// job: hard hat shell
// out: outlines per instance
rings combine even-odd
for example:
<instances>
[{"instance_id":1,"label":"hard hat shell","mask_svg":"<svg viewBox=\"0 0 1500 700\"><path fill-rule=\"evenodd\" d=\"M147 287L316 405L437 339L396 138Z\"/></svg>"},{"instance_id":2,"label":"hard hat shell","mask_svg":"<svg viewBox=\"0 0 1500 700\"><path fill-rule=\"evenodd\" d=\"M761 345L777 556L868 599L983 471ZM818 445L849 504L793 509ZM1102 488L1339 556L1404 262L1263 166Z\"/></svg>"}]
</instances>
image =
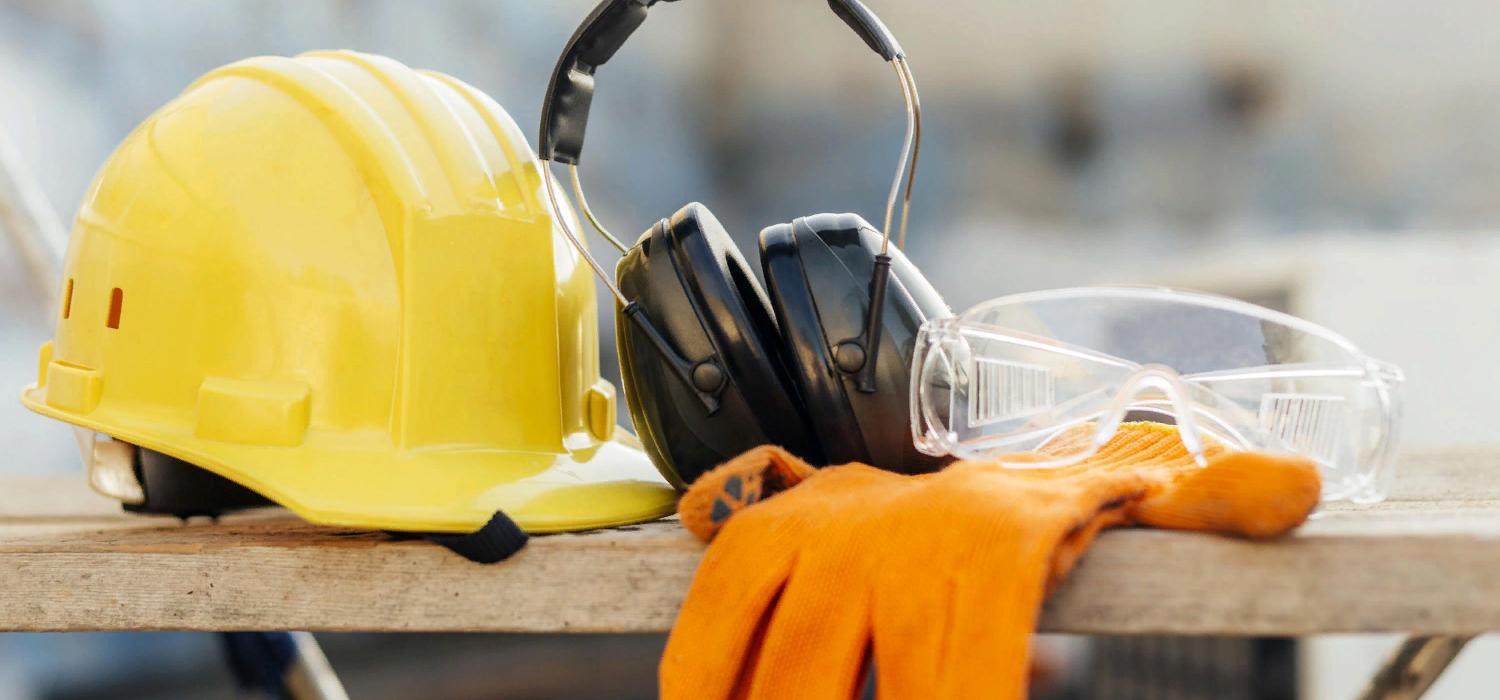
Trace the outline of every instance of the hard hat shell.
<instances>
[{"instance_id":1,"label":"hard hat shell","mask_svg":"<svg viewBox=\"0 0 1500 700\"><path fill-rule=\"evenodd\" d=\"M79 210L69 245L55 339L41 348L37 383L23 392L23 402L38 413L184 460L245 485L314 522L408 531L469 532L501 510L529 532L557 531L635 522L671 513L676 496L629 435L615 428L615 390L600 378L593 279L557 229L541 191L539 164L518 128L502 108L478 90L443 74L413 70L389 58L342 51L247 59L206 74L130 134L98 173Z\"/></svg>"}]
</instances>

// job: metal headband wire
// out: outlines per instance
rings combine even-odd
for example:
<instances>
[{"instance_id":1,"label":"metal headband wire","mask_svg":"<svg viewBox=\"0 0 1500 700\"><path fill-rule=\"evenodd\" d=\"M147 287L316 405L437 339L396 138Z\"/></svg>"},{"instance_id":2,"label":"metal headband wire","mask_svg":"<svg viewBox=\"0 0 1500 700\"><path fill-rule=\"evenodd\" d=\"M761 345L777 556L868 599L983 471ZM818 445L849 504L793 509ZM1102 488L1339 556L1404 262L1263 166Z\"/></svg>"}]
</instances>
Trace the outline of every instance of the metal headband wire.
<instances>
[{"instance_id":1,"label":"metal headband wire","mask_svg":"<svg viewBox=\"0 0 1500 700\"><path fill-rule=\"evenodd\" d=\"M899 64L904 73L904 80L910 92L912 108L914 138L909 167L911 171L906 183L897 246L904 251L912 195L922 141L922 112L920 99L909 63L904 58Z\"/></svg>"},{"instance_id":2,"label":"metal headband wire","mask_svg":"<svg viewBox=\"0 0 1500 700\"><path fill-rule=\"evenodd\" d=\"M583 191L576 163L569 165L571 183L575 198L585 217L597 232L603 236L606 240L622 254L628 252L628 247L612 234L601 224L589 205Z\"/></svg>"},{"instance_id":3,"label":"metal headband wire","mask_svg":"<svg viewBox=\"0 0 1500 700\"><path fill-rule=\"evenodd\" d=\"M622 307L630 303L595 258L590 254L577 233L573 229L572 224L560 205L556 192L550 159L542 159L541 170L554 217L574 247L578 251L593 270L596 275L616 298Z\"/></svg>"},{"instance_id":4,"label":"metal headband wire","mask_svg":"<svg viewBox=\"0 0 1500 700\"><path fill-rule=\"evenodd\" d=\"M899 162L887 201L885 213L881 254L886 255L889 251L895 203L901 194L903 174L906 174L906 194L903 205L899 244L904 245L906 224L909 217L910 199L916 172L916 157L920 135L920 108L913 80L906 59L898 56L890 62L895 69L905 105L907 124Z\"/></svg>"}]
</instances>

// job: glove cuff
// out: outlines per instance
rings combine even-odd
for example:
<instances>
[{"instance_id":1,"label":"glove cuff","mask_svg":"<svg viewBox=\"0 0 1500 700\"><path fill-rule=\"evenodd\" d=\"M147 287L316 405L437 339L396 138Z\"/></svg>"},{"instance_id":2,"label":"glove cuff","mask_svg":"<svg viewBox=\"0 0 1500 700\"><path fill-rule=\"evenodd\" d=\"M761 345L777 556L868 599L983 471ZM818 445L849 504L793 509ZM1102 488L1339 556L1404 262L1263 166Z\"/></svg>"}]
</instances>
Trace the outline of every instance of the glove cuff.
<instances>
[{"instance_id":1,"label":"glove cuff","mask_svg":"<svg viewBox=\"0 0 1500 700\"><path fill-rule=\"evenodd\" d=\"M795 485L816 472L815 468L780 447L768 445L754 448L700 476L679 502L678 512L684 526L696 536L705 541L711 540L735 512Z\"/></svg>"}]
</instances>

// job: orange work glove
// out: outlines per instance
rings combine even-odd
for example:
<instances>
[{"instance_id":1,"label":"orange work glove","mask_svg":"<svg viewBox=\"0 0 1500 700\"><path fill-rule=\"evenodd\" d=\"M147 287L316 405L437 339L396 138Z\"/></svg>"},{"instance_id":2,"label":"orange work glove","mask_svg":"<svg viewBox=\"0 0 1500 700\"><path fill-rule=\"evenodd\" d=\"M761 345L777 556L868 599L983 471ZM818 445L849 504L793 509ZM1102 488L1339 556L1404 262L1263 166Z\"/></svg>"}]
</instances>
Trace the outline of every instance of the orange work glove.
<instances>
[{"instance_id":1,"label":"orange work glove","mask_svg":"<svg viewBox=\"0 0 1500 700\"><path fill-rule=\"evenodd\" d=\"M880 697L1024 698L1030 639L1043 597L1059 584L1101 528L1130 524L1268 538L1282 535L1304 521L1320 499L1320 480L1314 464L1303 459L1210 450L1208 467L1198 468L1170 425L1127 423L1097 455L1075 466L1045 470L1015 470L989 463L958 462L935 474L904 476L857 464L815 470L778 447L758 447L700 477L678 506L685 526L711 542L674 628L659 669L664 698L852 698L859 693L867 662L873 658ZM1062 440L1089 439L1083 430Z\"/></svg>"}]
</instances>

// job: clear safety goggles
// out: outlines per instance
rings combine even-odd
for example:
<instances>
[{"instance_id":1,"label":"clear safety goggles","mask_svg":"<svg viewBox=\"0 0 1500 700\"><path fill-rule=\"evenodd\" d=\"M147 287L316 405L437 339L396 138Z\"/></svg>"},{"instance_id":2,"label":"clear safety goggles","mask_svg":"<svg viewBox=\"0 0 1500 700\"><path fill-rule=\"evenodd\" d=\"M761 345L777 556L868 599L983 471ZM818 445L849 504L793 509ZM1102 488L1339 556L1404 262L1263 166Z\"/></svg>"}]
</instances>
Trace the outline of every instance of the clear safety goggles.
<instances>
[{"instance_id":1,"label":"clear safety goggles","mask_svg":"<svg viewBox=\"0 0 1500 700\"><path fill-rule=\"evenodd\" d=\"M1300 454L1321 466L1325 499L1374 502L1384 498L1391 475L1400 415L1398 389L1404 378L1398 367L1367 357L1341 336L1310 322L1266 308L1218 296L1157 288L1093 287L1018 294L983 303L957 316L931 320L922 327L914 354L911 421L915 444L923 453L997 462L1016 468L1059 468L1086 459L1110 440L1122 422L1138 420L1175 424L1186 449L1203 465L1207 446L1217 444L1231 450ZM1092 431L1092 440L1061 439L1081 430Z\"/></svg>"}]
</instances>

